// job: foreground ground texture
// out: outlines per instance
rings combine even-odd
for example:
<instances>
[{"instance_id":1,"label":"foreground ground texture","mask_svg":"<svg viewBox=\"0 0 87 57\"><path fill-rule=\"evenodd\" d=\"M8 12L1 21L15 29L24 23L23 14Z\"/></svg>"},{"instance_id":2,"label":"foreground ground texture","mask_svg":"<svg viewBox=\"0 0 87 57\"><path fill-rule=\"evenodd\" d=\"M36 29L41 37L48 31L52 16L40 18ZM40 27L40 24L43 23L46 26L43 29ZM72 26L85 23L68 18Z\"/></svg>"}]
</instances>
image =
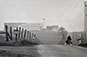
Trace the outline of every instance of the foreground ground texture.
<instances>
[{"instance_id":1,"label":"foreground ground texture","mask_svg":"<svg viewBox=\"0 0 87 57\"><path fill-rule=\"evenodd\" d=\"M78 47L68 46L54 45L42 45L38 46L38 48L40 50L38 50L41 55L42 53L42 57L87 57L87 49L86 48Z\"/></svg>"},{"instance_id":2,"label":"foreground ground texture","mask_svg":"<svg viewBox=\"0 0 87 57\"><path fill-rule=\"evenodd\" d=\"M87 57L87 48L73 46L69 46L55 45L35 45L37 46L32 46L22 47L18 47L4 46L0 46L0 51L1 49L0 53L0 57Z\"/></svg>"}]
</instances>

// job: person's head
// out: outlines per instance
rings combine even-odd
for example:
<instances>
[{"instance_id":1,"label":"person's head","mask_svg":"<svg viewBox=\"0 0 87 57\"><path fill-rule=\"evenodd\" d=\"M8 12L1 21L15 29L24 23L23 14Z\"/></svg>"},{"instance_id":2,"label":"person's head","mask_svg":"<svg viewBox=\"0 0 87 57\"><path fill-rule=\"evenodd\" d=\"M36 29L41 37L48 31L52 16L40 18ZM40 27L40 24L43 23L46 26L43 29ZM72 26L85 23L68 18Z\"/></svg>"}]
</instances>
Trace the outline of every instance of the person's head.
<instances>
[{"instance_id":1,"label":"person's head","mask_svg":"<svg viewBox=\"0 0 87 57\"><path fill-rule=\"evenodd\" d=\"M67 40L72 40L70 36L70 34L67 38Z\"/></svg>"}]
</instances>

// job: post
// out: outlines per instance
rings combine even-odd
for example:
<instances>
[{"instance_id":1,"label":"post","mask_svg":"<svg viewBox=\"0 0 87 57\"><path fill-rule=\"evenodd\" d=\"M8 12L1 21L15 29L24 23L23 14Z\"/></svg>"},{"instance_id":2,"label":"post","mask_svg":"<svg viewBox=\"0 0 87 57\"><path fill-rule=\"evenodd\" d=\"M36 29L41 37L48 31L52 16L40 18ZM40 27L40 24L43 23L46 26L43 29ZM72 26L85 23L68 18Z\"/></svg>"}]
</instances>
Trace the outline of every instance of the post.
<instances>
[{"instance_id":1,"label":"post","mask_svg":"<svg viewBox=\"0 0 87 57\"><path fill-rule=\"evenodd\" d=\"M86 32L84 32L84 42L86 39Z\"/></svg>"},{"instance_id":2,"label":"post","mask_svg":"<svg viewBox=\"0 0 87 57\"><path fill-rule=\"evenodd\" d=\"M10 27L10 35L12 39L12 27Z\"/></svg>"},{"instance_id":3,"label":"post","mask_svg":"<svg viewBox=\"0 0 87 57\"><path fill-rule=\"evenodd\" d=\"M23 29L22 27L21 38L23 38L24 27Z\"/></svg>"},{"instance_id":4,"label":"post","mask_svg":"<svg viewBox=\"0 0 87 57\"><path fill-rule=\"evenodd\" d=\"M32 37L34 37L34 33L32 33Z\"/></svg>"},{"instance_id":5,"label":"post","mask_svg":"<svg viewBox=\"0 0 87 57\"><path fill-rule=\"evenodd\" d=\"M19 27L19 33L18 38L21 38L21 27Z\"/></svg>"},{"instance_id":6,"label":"post","mask_svg":"<svg viewBox=\"0 0 87 57\"><path fill-rule=\"evenodd\" d=\"M18 30L18 26L15 30L14 28L15 39L16 43L19 39L18 38L19 31Z\"/></svg>"},{"instance_id":7,"label":"post","mask_svg":"<svg viewBox=\"0 0 87 57\"><path fill-rule=\"evenodd\" d=\"M8 36L8 27L9 26L5 25L6 37L6 41L9 41Z\"/></svg>"},{"instance_id":8,"label":"post","mask_svg":"<svg viewBox=\"0 0 87 57\"><path fill-rule=\"evenodd\" d=\"M83 33L81 33L81 42L82 44L84 40Z\"/></svg>"},{"instance_id":9,"label":"post","mask_svg":"<svg viewBox=\"0 0 87 57\"><path fill-rule=\"evenodd\" d=\"M31 33L30 31L29 34L29 41L32 42Z\"/></svg>"},{"instance_id":10,"label":"post","mask_svg":"<svg viewBox=\"0 0 87 57\"><path fill-rule=\"evenodd\" d=\"M29 31L27 31L27 40L29 37Z\"/></svg>"},{"instance_id":11,"label":"post","mask_svg":"<svg viewBox=\"0 0 87 57\"><path fill-rule=\"evenodd\" d=\"M31 31L29 34L29 39L31 39Z\"/></svg>"},{"instance_id":12,"label":"post","mask_svg":"<svg viewBox=\"0 0 87 57\"><path fill-rule=\"evenodd\" d=\"M27 30L25 28L24 35L24 39L26 36L26 32Z\"/></svg>"},{"instance_id":13,"label":"post","mask_svg":"<svg viewBox=\"0 0 87 57\"><path fill-rule=\"evenodd\" d=\"M17 34L15 34L15 41L17 42L18 41L17 38Z\"/></svg>"}]
</instances>

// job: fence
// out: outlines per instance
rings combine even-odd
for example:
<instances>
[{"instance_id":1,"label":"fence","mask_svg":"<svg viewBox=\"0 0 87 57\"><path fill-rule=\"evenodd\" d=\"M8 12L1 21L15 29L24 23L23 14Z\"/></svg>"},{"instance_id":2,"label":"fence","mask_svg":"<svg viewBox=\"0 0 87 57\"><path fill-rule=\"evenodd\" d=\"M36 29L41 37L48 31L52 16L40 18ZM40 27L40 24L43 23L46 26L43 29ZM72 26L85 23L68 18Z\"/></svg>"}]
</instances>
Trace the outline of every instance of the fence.
<instances>
[{"instance_id":1,"label":"fence","mask_svg":"<svg viewBox=\"0 0 87 57\"><path fill-rule=\"evenodd\" d=\"M20 27L12 28L11 26L9 30L7 25L5 25L5 29L6 39L7 42L11 40L15 40L13 41L17 42L21 40L27 40L31 42L40 43L41 43L39 39L37 38L36 34L31 32L26 29Z\"/></svg>"}]
</instances>

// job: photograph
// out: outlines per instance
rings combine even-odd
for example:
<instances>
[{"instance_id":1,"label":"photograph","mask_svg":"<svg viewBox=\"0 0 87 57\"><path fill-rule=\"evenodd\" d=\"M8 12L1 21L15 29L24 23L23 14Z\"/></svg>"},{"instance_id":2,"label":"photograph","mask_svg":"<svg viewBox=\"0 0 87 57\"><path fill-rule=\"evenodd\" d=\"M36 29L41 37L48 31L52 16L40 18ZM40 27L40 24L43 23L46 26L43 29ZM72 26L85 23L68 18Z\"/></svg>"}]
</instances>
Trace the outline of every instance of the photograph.
<instances>
[{"instance_id":1,"label":"photograph","mask_svg":"<svg viewBox=\"0 0 87 57\"><path fill-rule=\"evenodd\" d=\"M87 0L0 0L0 57L87 57Z\"/></svg>"}]
</instances>

